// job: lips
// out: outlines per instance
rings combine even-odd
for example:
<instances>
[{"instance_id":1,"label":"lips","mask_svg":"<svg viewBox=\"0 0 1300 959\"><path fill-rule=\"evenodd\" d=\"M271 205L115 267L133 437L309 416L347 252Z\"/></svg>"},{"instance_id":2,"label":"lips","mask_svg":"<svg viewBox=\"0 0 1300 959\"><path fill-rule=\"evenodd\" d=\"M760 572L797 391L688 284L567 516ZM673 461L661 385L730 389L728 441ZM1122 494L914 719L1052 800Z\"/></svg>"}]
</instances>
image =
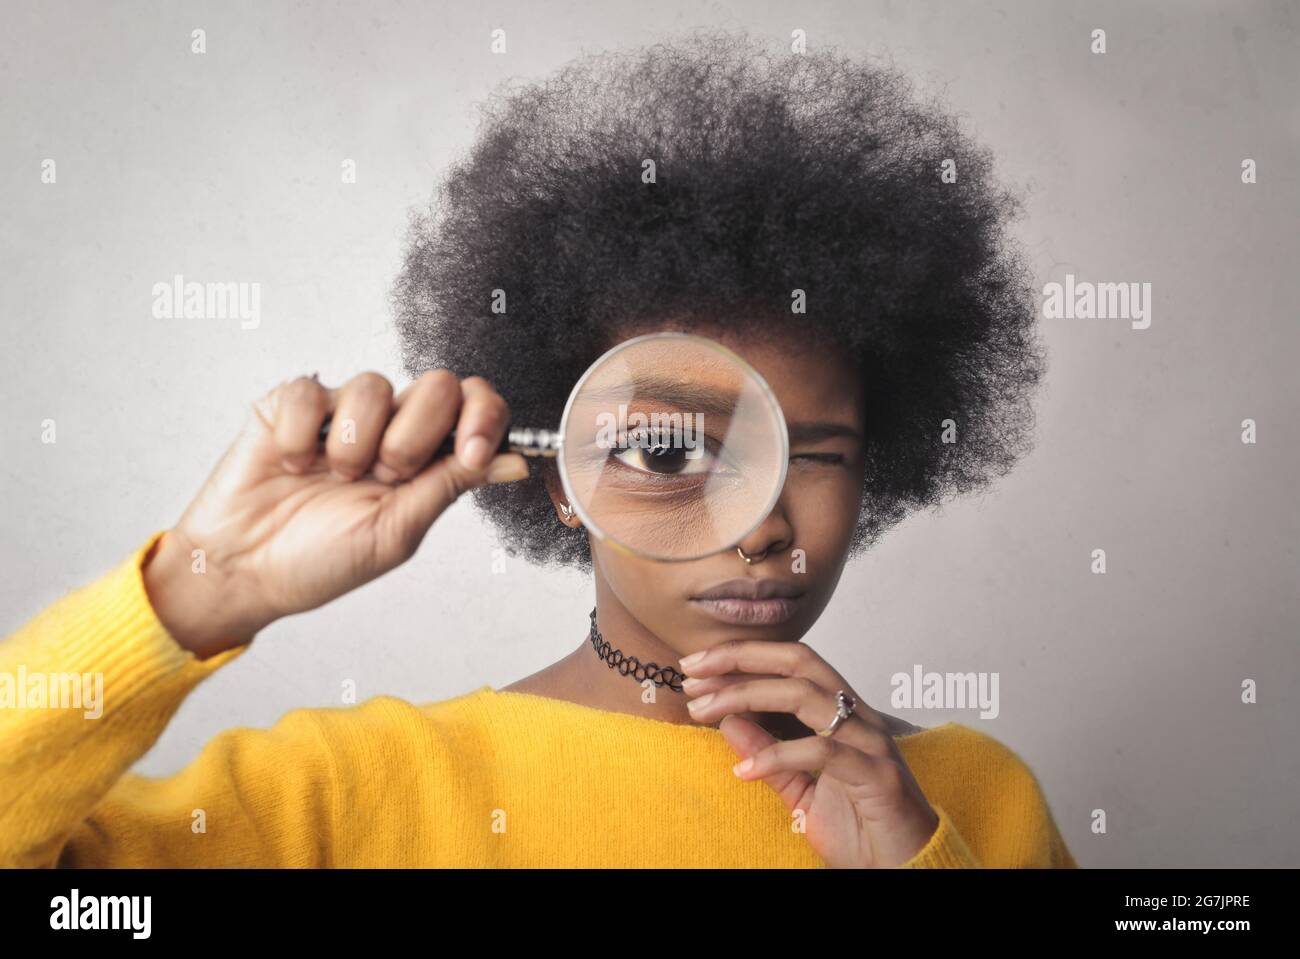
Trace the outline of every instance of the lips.
<instances>
[{"instance_id":1,"label":"lips","mask_svg":"<svg viewBox=\"0 0 1300 959\"><path fill-rule=\"evenodd\" d=\"M733 625L772 625L786 621L793 616L800 598L804 592L802 588L774 579L733 579L710 588L690 600L695 606L721 622Z\"/></svg>"},{"instance_id":2,"label":"lips","mask_svg":"<svg viewBox=\"0 0 1300 959\"><path fill-rule=\"evenodd\" d=\"M797 598L806 591L801 587L775 579L736 578L719 584L692 597L695 600L739 599L744 600L763 600L773 598Z\"/></svg>"}]
</instances>

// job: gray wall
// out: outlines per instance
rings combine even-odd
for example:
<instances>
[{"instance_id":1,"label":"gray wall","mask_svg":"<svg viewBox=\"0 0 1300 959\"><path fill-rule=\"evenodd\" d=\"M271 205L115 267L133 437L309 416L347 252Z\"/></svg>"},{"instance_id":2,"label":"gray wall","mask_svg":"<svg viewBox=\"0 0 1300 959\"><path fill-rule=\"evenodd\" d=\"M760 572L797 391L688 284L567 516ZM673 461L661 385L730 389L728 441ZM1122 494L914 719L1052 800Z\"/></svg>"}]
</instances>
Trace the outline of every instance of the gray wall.
<instances>
[{"instance_id":1,"label":"gray wall","mask_svg":"<svg viewBox=\"0 0 1300 959\"><path fill-rule=\"evenodd\" d=\"M623 2L416 4L4 3L0 52L0 180L4 403L0 426L3 563L0 622L7 631L70 587L91 579L177 517L240 424L248 402L284 377L315 370L330 384L370 367L401 380L385 297L401 253L406 208L426 201L438 172L473 136L475 102L503 78L534 79L581 52L641 42L698 24L741 26L779 38L803 27L810 40L891 57L951 103L999 156L1003 177L1030 192L1020 233L1040 279L1151 282L1153 324L1140 332L1123 320L1043 320L1051 367L1038 406L1037 450L989 494L910 519L849 570L835 599L807 640L887 712L890 675L913 668L1000 673L1000 716L918 710L906 716L925 726L955 719L986 731L1018 751L1039 775L1069 844L1083 866L1295 866L1300 858L1297 670L1297 417L1300 10L1296 3L788 3ZM137 770L162 775L182 767L220 728L270 724L292 707L338 704L342 680L355 679L362 699L384 692L423 702L521 678L573 649L584 637L592 589L581 577L510 563L504 576L491 573L493 540L466 502L445 514L409 565L323 609L279 623L193 695ZM174 276L261 282L261 324L153 319L151 286ZM488 32L506 28L510 53L490 55ZM208 53L189 53L192 28L207 29ZM1092 28L1107 29L1108 53L1089 53ZM1244 157L1258 161L1258 184L1239 182ZM1108 574L1089 572L1092 549L1107 550ZM1106 809L1109 833L1092 835L1089 813ZM340 184L342 159L357 160L358 183ZM58 421L58 444L39 442L43 419ZM1240 442L1242 419L1258 421L1258 444ZM1240 684L1259 682L1259 704L1241 704ZM57 160L57 184L40 183L42 159Z\"/></svg>"}]
</instances>

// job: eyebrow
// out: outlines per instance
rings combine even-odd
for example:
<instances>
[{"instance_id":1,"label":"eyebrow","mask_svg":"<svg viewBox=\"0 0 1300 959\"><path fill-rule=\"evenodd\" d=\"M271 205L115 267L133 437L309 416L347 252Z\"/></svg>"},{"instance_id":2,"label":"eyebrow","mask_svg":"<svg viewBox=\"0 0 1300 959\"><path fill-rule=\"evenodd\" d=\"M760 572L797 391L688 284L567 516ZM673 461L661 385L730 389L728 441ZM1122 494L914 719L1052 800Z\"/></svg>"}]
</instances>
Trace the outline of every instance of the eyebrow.
<instances>
[{"instance_id":1,"label":"eyebrow","mask_svg":"<svg viewBox=\"0 0 1300 959\"><path fill-rule=\"evenodd\" d=\"M682 411L710 414L725 418L732 416L736 410L737 395L735 391L727 391L702 385L691 381L635 374L626 385L601 388L586 388L582 394L584 399L611 402L618 401L631 404L641 402L659 402Z\"/></svg>"},{"instance_id":2,"label":"eyebrow","mask_svg":"<svg viewBox=\"0 0 1300 959\"><path fill-rule=\"evenodd\" d=\"M735 411L736 393L700 385L692 381L658 376L648 376L639 373L633 375L629 384L621 389L607 387L603 389L589 388L584 394L585 399L621 400L625 402L635 402L649 399L667 403L681 409L724 417L730 417ZM830 439L841 438L862 441L861 432L846 424L828 421L787 423L790 442L795 443L815 443ZM633 396L626 396L629 388Z\"/></svg>"}]
</instances>

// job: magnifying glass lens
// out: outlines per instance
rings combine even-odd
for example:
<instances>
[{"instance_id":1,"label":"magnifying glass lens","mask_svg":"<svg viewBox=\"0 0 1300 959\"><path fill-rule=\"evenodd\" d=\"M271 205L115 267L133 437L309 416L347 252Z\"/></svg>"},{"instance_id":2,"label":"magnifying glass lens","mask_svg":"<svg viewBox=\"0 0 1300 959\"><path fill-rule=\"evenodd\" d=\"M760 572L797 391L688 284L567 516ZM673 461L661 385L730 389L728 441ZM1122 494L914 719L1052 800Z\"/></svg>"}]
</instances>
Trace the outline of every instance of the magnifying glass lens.
<instances>
[{"instance_id":1,"label":"magnifying glass lens","mask_svg":"<svg viewBox=\"0 0 1300 959\"><path fill-rule=\"evenodd\" d=\"M763 378L737 355L710 340L686 334L664 333L628 340L597 361L575 388L565 414L559 469L571 502L592 532L647 558L671 560L695 559L733 546L759 524L775 503L785 479L789 442L780 408Z\"/></svg>"}]
</instances>

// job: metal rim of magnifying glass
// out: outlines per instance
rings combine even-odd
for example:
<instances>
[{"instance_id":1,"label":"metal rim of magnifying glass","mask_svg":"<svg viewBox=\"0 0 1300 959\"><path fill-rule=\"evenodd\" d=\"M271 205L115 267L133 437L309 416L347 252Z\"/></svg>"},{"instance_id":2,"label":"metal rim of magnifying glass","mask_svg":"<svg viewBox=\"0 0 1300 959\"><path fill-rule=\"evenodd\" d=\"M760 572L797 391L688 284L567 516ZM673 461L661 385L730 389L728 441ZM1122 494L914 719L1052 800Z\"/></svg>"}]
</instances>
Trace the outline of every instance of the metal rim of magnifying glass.
<instances>
[{"instance_id":1,"label":"metal rim of magnifying glass","mask_svg":"<svg viewBox=\"0 0 1300 959\"><path fill-rule=\"evenodd\" d=\"M749 363L729 348L706 337L682 332L664 331L636 336L609 349L592 363L571 391L562 414L560 425L561 439L557 456L557 462L562 487L570 505L587 528L601 540L625 555L665 562L689 561L724 551L739 543L765 520L781 495L788 472L789 448L788 430L783 411L768 383ZM611 356L638 342L650 339L683 339L695 341L730 358L752 377L776 414L781 445L779 480L770 499L764 506L756 521L729 544L696 556L680 557L666 557L652 556L629 547L610 536L592 519L571 487L566 469L564 436L566 436L570 412L575 400L588 378Z\"/></svg>"}]
</instances>

